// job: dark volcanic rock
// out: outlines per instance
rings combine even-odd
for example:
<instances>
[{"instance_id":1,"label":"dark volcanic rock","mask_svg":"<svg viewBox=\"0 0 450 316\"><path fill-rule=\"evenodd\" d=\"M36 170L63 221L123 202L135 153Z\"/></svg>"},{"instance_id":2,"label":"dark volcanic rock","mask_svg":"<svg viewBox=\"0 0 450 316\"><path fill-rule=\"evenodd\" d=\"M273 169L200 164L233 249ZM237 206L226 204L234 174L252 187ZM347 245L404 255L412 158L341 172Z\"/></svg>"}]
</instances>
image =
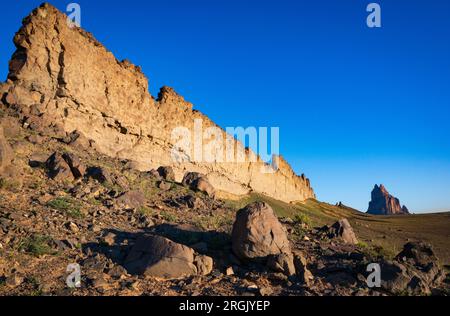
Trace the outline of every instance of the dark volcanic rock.
<instances>
[{"instance_id":1,"label":"dark volcanic rock","mask_svg":"<svg viewBox=\"0 0 450 316\"><path fill-rule=\"evenodd\" d=\"M376 185L375 186L371 194L371 199L367 213L375 215L387 215L410 214L406 206L401 206L399 199L398 199L391 195L382 184L380 186Z\"/></svg>"},{"instance_id":2,"label":"dark volcanic rock","mask_svg":"<svg viewBox=\"0 0 450 316\"><path fill-rule=\"evenodd\" d=\"M394 294L423 295L427 295L432 293L432 289L439 287L445 278L445 274L439 265L439 261L430 245L423 243L414 243L406 243L403 249L392 262L384 261L381 265L382 276L381 287L386 290Z\"/></svg>"}]
</instances>

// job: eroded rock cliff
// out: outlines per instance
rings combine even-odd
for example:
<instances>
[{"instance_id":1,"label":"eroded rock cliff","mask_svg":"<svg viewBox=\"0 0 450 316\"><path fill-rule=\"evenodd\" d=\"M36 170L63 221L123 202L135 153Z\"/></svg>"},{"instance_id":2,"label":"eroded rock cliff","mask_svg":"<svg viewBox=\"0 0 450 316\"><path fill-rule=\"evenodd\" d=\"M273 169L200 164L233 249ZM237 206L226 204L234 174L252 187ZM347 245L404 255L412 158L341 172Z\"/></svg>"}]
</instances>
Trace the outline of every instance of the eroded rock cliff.
<instances>
[{"instance_id":1,"label":"eroded rock cliff","mask_svg":"<svg viewBox=\"0 0 450 316\"><path fill-rule=\"evenodd\" d=\"M24 19L23 25L13 39L17 49L10 62L8 81L1 86L2 99L8 106L17 109L25 125L39 132L62 138L72 135L84 140L80 145L91 146L101 153L113 157L132 160L140 170L148 170L164 165L173 167L178 182L186 171L194 171L206 174L211 183L221 194L242 195L254 191L285 201L301 201L315 196L309 181L304 175L298 177L281 157L277 157L279 169L273 173L261 172L267 165L258 158L254 161L237 162L226 162L218 155L213 162L196 161L193 157L193 144L190 151L185 153L185 161L175 162L171 154L174 144L172 132L176 127L183 126L193 131L195 120L202 120L203 129L217 126L202 113L193 110L193 106L171 88L163 87L156 99L148 92L148 80L139 68L127 61L119 61L89 33L79 28L69 26L65 15L49 4L43 4ZM244 150L243 145L222 131L220 137L230 142L235 150ZM254 153L246 150L247 157L255 157Z\"/></svg>"}]
</instances>

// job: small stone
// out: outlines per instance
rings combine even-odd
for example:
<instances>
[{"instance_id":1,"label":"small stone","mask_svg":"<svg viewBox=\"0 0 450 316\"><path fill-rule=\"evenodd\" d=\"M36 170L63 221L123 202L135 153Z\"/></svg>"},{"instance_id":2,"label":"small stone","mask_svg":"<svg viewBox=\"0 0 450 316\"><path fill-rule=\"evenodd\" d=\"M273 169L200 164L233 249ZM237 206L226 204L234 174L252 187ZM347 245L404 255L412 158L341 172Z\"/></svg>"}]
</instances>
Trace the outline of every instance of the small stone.
<instances>
[{"instance_id":1,"label":"small stone","mask_svg":"<svg viewBox=\"0 0 450 316\"><path fill-rule=\"evenodd\" d=\"M24 278L16 274L14 274L6 278L5 283L8 286L13 288L19 286L23 283L24 279Z\"/></svg>"},{"instance_id":2,"label":"small stone","mask_svg":"<svg viewBox=\"0 0 450 316\"><path fill-rule=\"evenodd\" d=\"M165 181L160 181L158 185L158 188L162 190L163 191L169 191L171 189L172 185L169 183Z\"/></svg>"},{"instance_id":3,"label":"small stone","mask_svg":"<svg viewBox=\"0 0 450 316\"><path fill-rule=\"evenodd\" d=\"M113 246L115 244L115 240L116 236L114 233L110 232L104 237L103 238L103 242L109 246Z\"/></svg>"},{"instance_id":4,"label":"small stone","mask_svg":"<svg viewBox=\"0 0 450 316\"><path fill-rule=\"evenodd\" d=\"M74 223L73 222L69 222L66 224L67 230L68 228L71 232L76 233L80 231L79 227Z\"/></svg>"},{"instance_id":5,"label":"small stone","mask_svg":"<svg viewBox=\"0 0 450 316\"><path fill-rule=\"evenodd\" d=\"M234 275L234 272L233 267L228 267L226 270L225 274L228 276Z\"/></svg>"},{"instance_id":6,"label":"small stone","mask_svg":"<svg viewBox=\"0 0 450 316\"><path fill-rule=\"evenodd\" d=\"M198 274L203 275L207 275L212 271L213 267L213 260L211 257L203 255L199 255L195 257L194 264L195 264L197 268Z\"/></svg>"}]
</instances>

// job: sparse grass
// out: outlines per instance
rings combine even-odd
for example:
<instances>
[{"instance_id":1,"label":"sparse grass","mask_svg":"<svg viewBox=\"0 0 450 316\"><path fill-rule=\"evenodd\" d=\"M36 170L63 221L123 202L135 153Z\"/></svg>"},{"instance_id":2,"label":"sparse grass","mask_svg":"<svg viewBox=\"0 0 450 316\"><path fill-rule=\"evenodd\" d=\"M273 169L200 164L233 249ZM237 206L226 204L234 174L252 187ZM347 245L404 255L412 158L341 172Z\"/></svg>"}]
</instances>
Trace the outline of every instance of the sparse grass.
<instances>
[{"instance_id":1,"label":"sparse grass","mask_svg":"<svg viewBox=\"0 0 450 316\"><path fill-rule=\"evenodd\" d=\"M69 217L76 218L81 218L85 215L81 212L81 208L80 203L70 198L64 197L59 197L57 198L52 200L47 203L47 206L52 208L66 213Z\"/></svg>"},{"instance_id":2,"label":"sparse grass","mask_svg":"<svg viewBox=\"0 0 450 316\"><path fill-rule=\"evenodd\" d=\"M394 249L386 249L379 245L370 245L363 241L359 241L357 245L361 252L363 253L370 258L376 259L380 258L389 259L393 259L397 253Z\"/></svg>"},{"instance_id":3,"label":"sparse grass","mask_svg":"<svg viewBox=\"0 0 450 316\"><path fill-rule=\"evenodd\" d=\"M2 178L0 178L0 189L3 189L7 191L16 192L20 189L20 182L13 180Z\"/></svg>"},{"instance_id":4,"label":"sparse grass","mask_svg":"<svg viewBox=\"0 0 450 316\"><path fill-rule=\"evenodd\" d=\"M177 216L166 211L161 211L160 214L161 218L168 222L172 223L177 221Z\"/></svg>"},{"instance_id":5,"label":"sparse grass","mask_svg":"<svg viewBox=\"0 0 450 316\"><path fill-rule=\"evenodd\" d=\"M42 288L40 282L37 278L33 277L30 277L26 280L28 284L30 284L33 289L30 294L30 296L42 296L43 294Z\"/></svg>"},{"instance_id":6,"label":"sparse grass","mask_svg":"<svg viewBox=\"0 0 450 316\"><path fill-rule=\"evenodd\" d=\"M93 197L89 198L87 202L91 205L97 206L101 206L102 205L102 201L99 200Z\"/></svg>"},{"instance_id":7,"label":"sparse grass","mask_svg":"<svg viewBox=\"0 0 450 316\"><path fill-rule=\"evenodd\" d=\"M143 215L144 216L149 217L154 215L154 211L148 207L147 206L143 206L138 209L139 214Z\"/></svg>"},{"instance_id":8,"label":"sparse grass","mask_svg":"<svg viewBox=\"0 0 450 316\"><path fill-rule=\"evenodd\" d=\"M24 239L19 245L19 251L23 251L36 257L39 257L45 255L55 255L57 252L51 248L49 244L52 240L50 236L36 235L32 236Z\"/></svg>"},{"instance_id":9,"label":"sparse grass","mask_svg":"<svg viewBox=\"0 0 450 316\"><path fill-rule=\"evenodd\" d=\"M225 229L230 227L233 223L233 219L224 215L214 215L212 216L201 216L197 218L194 224L196 226L204 230L213 230L217 231Z\"/></svg>"},{"instance_id":10,"label":"sparse grass","mask_svg":"<svg viewBox=\"0 0 450 316\"><path fill-rule=\"evenodd\" d=\"M111 191L114 191L120 194L124 192L124 189L120 186L116 184L114 184L108 181L105 181L100 184L103 186L107 189Z\"/></svg>"},{"instance_id":11,"label":"sparse grass","mask_svg":"<svg viewBox=\"0 0 450 316\"><path fill-rule=\"evenodd\" d=\"M311 222L311 227L319 227L332 224L338 220L343 218L347 218L352 226L358 238L364 240L368 241L369 246L373 245L382 246L380 250L383 255L387 255L391 257L397 254L408 240L414 241L416 240L431 243L438 257L443 262L450 263L450 240L448 237L448 228L450 224L450 213L412 215L402 216L375 216L364 213L346 206L339 207L312 199L293 204L275 200L271 198L258 194L252 194L236 201L230 200L225 201L225 205L236 210L241 208L254 201L264 201L270 205L278 216L294 219L296 214L302 213L308 216Z\"/></svg>"},{"instance_id":12,"label":"sparse grass","mask_svg":"<svg viewBox=\"0 0 450 316\"><path fill-rule=\"evenodd\" d=\"M311 220L308 215L307 215L303 213L299 213L294 216L294 220L297 225L301 225L303 224L309 227L311 224Z\"/></svg>"}]
</instances>

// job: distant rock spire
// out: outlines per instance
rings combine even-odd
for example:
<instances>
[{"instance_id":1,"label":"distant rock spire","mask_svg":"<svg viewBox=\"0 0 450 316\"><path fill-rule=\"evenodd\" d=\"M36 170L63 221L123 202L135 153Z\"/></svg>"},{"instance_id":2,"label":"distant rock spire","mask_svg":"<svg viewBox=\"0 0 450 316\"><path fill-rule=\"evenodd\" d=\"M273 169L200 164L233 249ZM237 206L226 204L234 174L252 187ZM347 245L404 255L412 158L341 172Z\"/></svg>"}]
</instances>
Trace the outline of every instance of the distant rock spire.
<instances>
[{"instance_id":1,"label":"distant rock spire","mask_svg":"<svg viewBox=\"0 0 450 316\"><path fill-rule=\"evenodd\" d=\"M371 195L371 199L367 213L375 215L394 215L409 214L409 211L406 206L401 206L399 199L396 198L389 193L383 184L375 185L372 191Z\"/></svg>"}]
</instances>

